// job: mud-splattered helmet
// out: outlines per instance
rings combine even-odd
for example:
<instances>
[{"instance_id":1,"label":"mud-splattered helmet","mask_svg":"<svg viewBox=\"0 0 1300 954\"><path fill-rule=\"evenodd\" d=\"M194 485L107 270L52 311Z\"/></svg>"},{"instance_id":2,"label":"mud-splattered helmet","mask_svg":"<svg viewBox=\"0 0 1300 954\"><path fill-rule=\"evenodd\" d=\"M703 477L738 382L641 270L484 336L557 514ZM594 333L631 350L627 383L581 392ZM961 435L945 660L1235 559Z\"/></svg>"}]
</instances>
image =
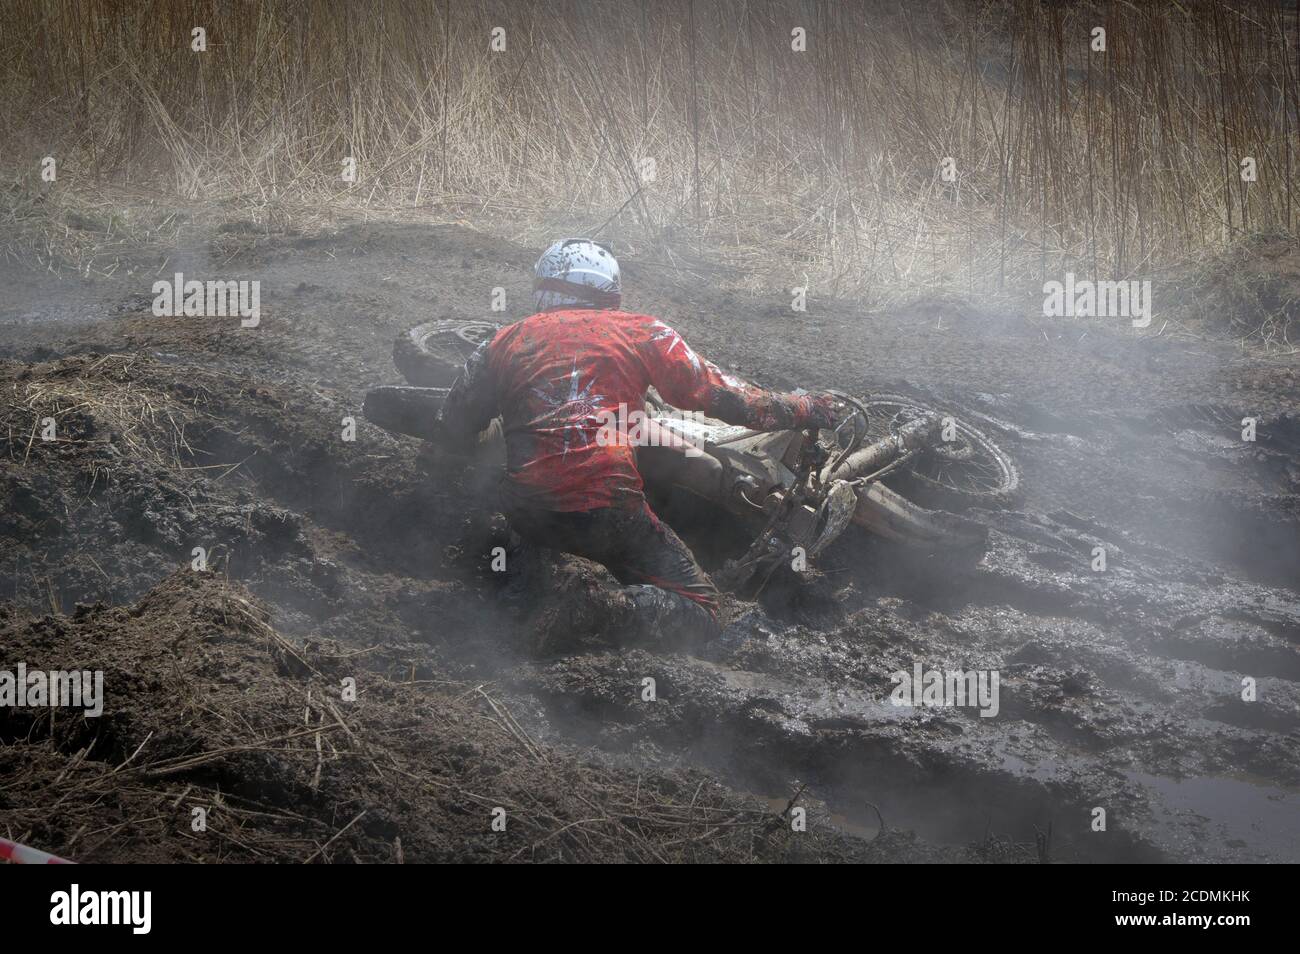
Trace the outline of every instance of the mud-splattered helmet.
<instances>
[{"instance_id":1,"label":"mud-splattered helmet","mask_svg":"<svg viewBox=\"0 0 1300 954\"><path fill-rule=\"evenodd\" d=\"M536 309L540 311L565 307L618 309L621 304L621 287L619 266L609 246L581 238L567 238L553 243L540 257L535 268L534 291Z\"/></svg>"}]
</instances>

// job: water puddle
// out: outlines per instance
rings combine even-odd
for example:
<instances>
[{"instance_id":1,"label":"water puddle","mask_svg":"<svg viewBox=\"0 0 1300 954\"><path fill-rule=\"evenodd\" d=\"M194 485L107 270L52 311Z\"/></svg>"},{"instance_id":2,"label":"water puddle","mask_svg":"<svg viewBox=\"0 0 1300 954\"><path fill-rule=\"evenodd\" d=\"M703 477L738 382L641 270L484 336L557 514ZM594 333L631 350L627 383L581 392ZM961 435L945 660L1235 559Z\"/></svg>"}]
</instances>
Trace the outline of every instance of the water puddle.
<instances>
[{"instance_id":1,"label":"water puddle","mask_svg":"<svg viewBox=\"0 0 1300 954\"><path fill-rule=\"evenodd\" d=\"M1127 777L1159 796L1160 804L1152 804L1157 824L1176 833L1173 841L1185 841L1188 836L1187 823L1190 816L1199 817L1209 824L1217 837L1221 835L1228 846L1258 860L1295 863L1300 860L1300 794L1283 788L1227 777L1197 777L1180 780L1130 771Z\"/></svg>"}]
</instances>

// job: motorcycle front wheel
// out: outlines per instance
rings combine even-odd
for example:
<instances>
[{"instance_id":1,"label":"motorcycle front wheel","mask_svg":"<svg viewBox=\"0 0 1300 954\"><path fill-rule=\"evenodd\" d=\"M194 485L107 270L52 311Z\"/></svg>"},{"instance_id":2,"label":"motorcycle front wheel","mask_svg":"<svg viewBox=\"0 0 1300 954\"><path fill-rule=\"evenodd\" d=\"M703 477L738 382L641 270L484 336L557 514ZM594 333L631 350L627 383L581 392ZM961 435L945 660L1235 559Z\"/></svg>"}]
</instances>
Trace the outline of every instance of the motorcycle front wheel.
<instances>
[{"instance_id":1,"label":"motorcycle front wheel","mask_svg":"<svg viewBox=\"0 0 1300 954\"><path fill-rule=\"evenodd\" d=\"M903 424L924 415L936 415L944 421L945 439L919 452L904 466L883 478L883 482L925 506L943 509L959 509L972 506L991 508L1010 507L1018 501L1021 487L1020 471L1012 457L988 436L968 423L959 414L901 395L876 393L860 400L867 413L868 442L894 434Z\"/></svg>"}]
</instances>

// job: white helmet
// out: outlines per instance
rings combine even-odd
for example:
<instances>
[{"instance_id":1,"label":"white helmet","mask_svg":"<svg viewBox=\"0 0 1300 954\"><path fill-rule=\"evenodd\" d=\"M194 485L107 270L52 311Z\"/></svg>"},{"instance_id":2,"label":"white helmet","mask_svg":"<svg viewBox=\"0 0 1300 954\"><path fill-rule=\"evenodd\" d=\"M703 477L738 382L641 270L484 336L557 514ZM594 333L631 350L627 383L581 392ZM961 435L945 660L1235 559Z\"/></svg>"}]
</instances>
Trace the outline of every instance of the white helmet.
<instances>
[{"instance_id":1,"label":"white helmet","mask_svg":"<svg viewBox=\"0 0 1300 954\"><path fill-rule=\"evenodd\" d=\"M535 268L534 291L536 307L539 311L565 307L581 307L618 309L621 304L621 283L618 263L609 247L588 239L570 238L554 242L540 257Z\"/></svg>"}]
</instances>

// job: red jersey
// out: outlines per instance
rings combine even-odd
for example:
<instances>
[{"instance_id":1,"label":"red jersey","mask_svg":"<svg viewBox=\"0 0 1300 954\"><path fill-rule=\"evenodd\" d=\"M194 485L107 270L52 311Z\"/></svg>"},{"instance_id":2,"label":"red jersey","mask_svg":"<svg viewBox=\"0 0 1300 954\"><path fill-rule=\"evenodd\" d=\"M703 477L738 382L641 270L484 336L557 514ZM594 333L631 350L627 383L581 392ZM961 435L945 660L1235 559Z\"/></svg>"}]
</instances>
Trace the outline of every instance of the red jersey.
<instances>
[{"instance_id":1,"label":"red jersey","mask_svg":"<svg viewBox=\"0 0 1300 954\"><path fill-rule=\"evenodd\" d=\"M635 462L635 446L607 439L610 418L644 412L644 395L652 384L672 406L761 430L830 425L832 412L829 397L775 393L740 381L696 354L673 328L650 316L608 310L576 309L541 312L502 329L467 360L465 370L447 398L441 416L445 433L465 444L500 413L507 445L507 482L503 489L509 504L553 511L580 511L612 506L641 506L644 488Z\"/></svg>"}]
</instances>

